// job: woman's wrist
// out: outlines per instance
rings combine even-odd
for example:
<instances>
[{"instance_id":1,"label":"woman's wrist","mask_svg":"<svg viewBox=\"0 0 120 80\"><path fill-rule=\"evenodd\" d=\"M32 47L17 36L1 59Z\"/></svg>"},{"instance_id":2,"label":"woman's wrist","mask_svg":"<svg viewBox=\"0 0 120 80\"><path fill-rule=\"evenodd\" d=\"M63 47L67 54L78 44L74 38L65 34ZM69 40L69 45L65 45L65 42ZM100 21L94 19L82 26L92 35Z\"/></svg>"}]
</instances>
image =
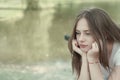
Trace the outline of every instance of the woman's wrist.
<instances>
[{"instance_id":1,"label":"woman's wrist","mask_svg":"<svg viewBox=\"0 0 120 80\"><path fill-rule=\"evenodd\" d=\"M81 55L82 59L87 59L87 54L83 54Z\"/></svg>"},{"instance_id":2,"label":"woman's wrist","mask_svg":"<svg viewBox=\"0 0 120 80\"><path fill-rule=\"evenodd\" d=\"M89 64L94 64L99 63L99 59L97 58L87 58Z\"/></svg>"},{"instance_id":3,"label":"woman's wrist","mask_svg":"<svg viewBox=\"0 0 120 80\"><path fill-rule=\"evenodd\" d=\"M87 56L88 55L84 54L80 57L82 57L82 63L87 63Z\"/></svg>"}]
</instances>

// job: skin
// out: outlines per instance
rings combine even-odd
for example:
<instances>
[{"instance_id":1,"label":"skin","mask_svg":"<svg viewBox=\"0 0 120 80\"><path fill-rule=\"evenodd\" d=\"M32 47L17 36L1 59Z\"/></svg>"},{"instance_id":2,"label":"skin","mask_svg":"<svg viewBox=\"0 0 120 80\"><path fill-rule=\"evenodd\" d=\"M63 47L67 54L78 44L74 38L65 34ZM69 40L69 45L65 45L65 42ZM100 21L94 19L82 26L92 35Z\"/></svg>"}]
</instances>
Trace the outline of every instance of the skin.
<instances>
[{"instance_id":1,"label":"skin","mask_svg":"<svg viewBox=\"0 0 120 80\"><path fill-rule=\"evenodd\" d=\"M73 46L75 47L73 47L75 51L79 53L81 56L85 54L87 54L87 56L91 57L89 58L93 57L97 57L98 54L95 54L99 52L98 49L97 43L95 41L92 35L91 36L91 32L90 32L88 24L85 18L83 18L79 20L76 28L76 40L73 40Z\"/></svg>"},{"instance_id":2,"label":"skin","mask_svg":"<svg viewBox=\"0 0 120 80\"><path fill-rule=\"evenodd\" d=\"M78 44L79 45L81 50L84 52L86 52L92 48L92 43L95 41L92 36L89 29L86 19L83 18L79 20L76 28L76 36ZM84 47L84 45L85 45L85 46Z\"/></svg>"}]
</instances>

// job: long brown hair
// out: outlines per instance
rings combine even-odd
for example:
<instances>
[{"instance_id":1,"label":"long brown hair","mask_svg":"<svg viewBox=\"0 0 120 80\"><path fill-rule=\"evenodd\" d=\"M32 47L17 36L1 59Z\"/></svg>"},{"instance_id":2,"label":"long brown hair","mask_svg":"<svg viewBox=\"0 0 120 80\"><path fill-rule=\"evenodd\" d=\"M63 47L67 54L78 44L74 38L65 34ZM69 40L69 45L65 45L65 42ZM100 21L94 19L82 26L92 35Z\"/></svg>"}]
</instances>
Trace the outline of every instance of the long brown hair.
<instances>
[{"instance_id":1,"label":"long brown hair","mask_svg":"<svg viewBox=\"0 0 120 80\"><path fill-rule=\"evenodd\" d=\"M78 22L81 18L85 18L87 20L89 27L89 28L91 32L93 37L97 43L99 48L99 59L101 64L104 68L108 70L109 69L109 65L108 52L106 44L109 41L116 41L120 42L120 29L113 21L107 13L107 11L106 13L103 9L95 8L90 8L92 9L87 9L80 12L81 13L77 16L74 26L73 31L68 43L68 47L70 51L72 58L72 69L74 73L74 70L77 74L79 78L80 75L81 65L82 64L81 57L77 52L73 51L72 44L72 40L75 39L76 39L76 33L75 35L76 27ZM101 46L100 40L102 41L102 45Z\"/></svg>"}]
</instances>

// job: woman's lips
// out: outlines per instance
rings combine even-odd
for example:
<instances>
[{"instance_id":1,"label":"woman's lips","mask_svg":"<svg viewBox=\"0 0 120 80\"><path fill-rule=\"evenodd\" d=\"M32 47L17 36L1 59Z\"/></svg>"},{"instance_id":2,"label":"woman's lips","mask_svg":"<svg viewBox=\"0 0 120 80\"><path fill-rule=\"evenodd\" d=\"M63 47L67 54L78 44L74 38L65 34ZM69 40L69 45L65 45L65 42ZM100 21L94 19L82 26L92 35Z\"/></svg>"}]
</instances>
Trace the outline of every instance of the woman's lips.
<instances>
[{"instance_id":1,"label":"woman's lips","mask_svg":"<svg viewBox=\"0 0 120 80\"><path fill-rule=\"evenodd\" d=\"M84 48L88 46L86 45L80 45L80 48Z\"/></svg>"}]
</instances>

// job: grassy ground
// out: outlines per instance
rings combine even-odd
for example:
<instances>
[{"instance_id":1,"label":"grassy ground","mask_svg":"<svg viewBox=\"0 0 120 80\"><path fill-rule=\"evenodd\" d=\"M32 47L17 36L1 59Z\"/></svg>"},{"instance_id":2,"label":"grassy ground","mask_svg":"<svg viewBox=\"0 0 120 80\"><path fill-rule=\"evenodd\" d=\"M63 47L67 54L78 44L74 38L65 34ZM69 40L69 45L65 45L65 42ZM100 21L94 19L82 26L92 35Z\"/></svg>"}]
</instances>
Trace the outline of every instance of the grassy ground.
<instances>
[{"instance_id":1,"label":"grassy ground","mask_svg":"<svg viewBox=\"0 0 120 80\"><path fill-rule=\"evenodd\" d=\"M26 66L28 65L1 65L0 70L0 80L74 80L74 76L72 75L71 66L70 62L48 62L44 63L41 63L36 65L32 65Z\"/></svg>"}]
</instances>

